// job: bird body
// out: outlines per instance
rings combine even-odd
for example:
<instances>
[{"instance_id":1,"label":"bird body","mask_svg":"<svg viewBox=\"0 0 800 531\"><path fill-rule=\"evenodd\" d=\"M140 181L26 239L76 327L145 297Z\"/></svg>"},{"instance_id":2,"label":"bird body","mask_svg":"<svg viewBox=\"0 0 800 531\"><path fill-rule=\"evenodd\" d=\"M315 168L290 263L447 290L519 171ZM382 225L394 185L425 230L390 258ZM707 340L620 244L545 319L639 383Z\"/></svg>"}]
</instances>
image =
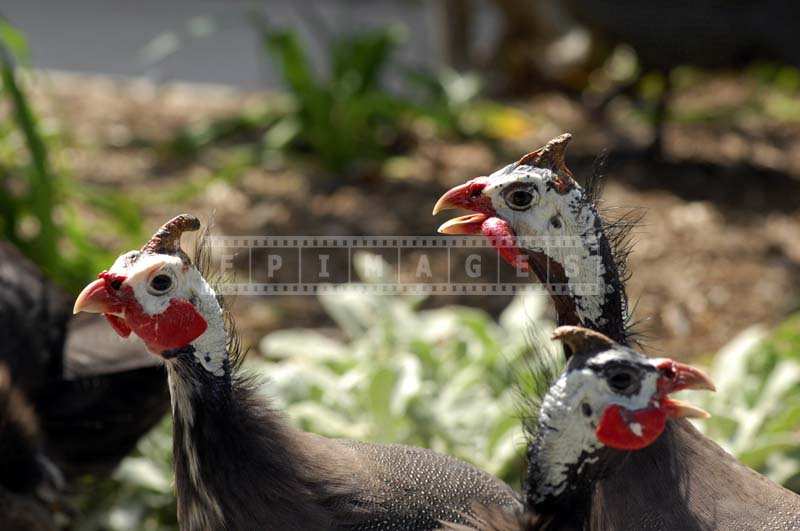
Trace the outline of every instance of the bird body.
<instances>
[{"instance_id":1,"label":"bird body","mask_svg":"<svg viewBox=\"0 0 800 531\"><path fill-rule=\"evenodd\" d=\"M528 450L529 469L526 490L527 513L509 514L488 509L472 526L478 529L675 530L800 529L800 497L744 466L677 415L639 417L637 408L633 414L608 413L618 419L594 435L584 432L584 441L564 426L548 426L548 419L564 419L573 413L575 424L583 411L573 404L565 410L559 396L572 396L560 385L575 380L574 373L582 364L597 361L597 351L576 358L572 349L564 349L569 358L566 371L553 384L534 416L546 424L534 427ZM564 162L568 133L487 177L478 177L445 193L433 211L461 207L476 213L448 221L439 230L449 234L486 234L504 258L514 265L527 256L538 279L550 290L560 324L585 326L606 336L633 358L647 359L627 348L630 337L625 293L626 221L609 229L597 212L595 193L581 189ZM575 291L575 278L588 278L580 265L586 257L597 257L601 266L591 269L598 273L596 288L587 294ZM563 241L567 238L584 246L570 255L569 249L552 250L535 244L539 241ZM602 443L601 434L623 434L627 440ZM563 485L552 478L567 478Z\"/></svg>"},{"instance_id":2,"label":"bird body","mask_svg":"<svg viewBox=\"0 0 800 531\"><path fill-rule=\"evenodd\" d=\"M45 455L37 417L21 390L14 386L9 368L0 362L0 522L2 529L12 531L56 531L57 525L49 506L56 500L63 481L59 472Z\"/></svg>"},{"instance_id":3,"label":"bird body","mask_svg":"<svg viewBox=\"0 0 800 531\"><path fill-rule=\"evenodd\" d=\"M165 414L169 405L165 372L140 346L130 342L122 342L108 328L101 316L86 316L71 320L73 298L52 282L11 244L0 241L0 361L7 366L13 386L32 405L32 413L37 419L46 453L69 479L92 473L101 475L110 473L122 458L134 448L139 438L150 430Z\"/></svg>"},{"instance_id":4,"label":"bird body","mask_svg":"<svg viewBox=\"0 0 800 531\"><path fill-rule=\"evenodd\" d=\"M507 485L470 465L428 450L398 445L380 445L325 438L291 428L281 414L256 393L254 382L239 372L241 356L217 294L179 247L180 232L199 228L198 219L184 214L167 223L142 250L126 253L78 296L74 311L103 312L119 335L137 334L151 352L163 359L167 368L173 415L173 440L179 521L182 529L276 529L421 530L438 528L440 520L464 521L474 503L521 509L521 499Z\"/></svg>"}]
</instances>

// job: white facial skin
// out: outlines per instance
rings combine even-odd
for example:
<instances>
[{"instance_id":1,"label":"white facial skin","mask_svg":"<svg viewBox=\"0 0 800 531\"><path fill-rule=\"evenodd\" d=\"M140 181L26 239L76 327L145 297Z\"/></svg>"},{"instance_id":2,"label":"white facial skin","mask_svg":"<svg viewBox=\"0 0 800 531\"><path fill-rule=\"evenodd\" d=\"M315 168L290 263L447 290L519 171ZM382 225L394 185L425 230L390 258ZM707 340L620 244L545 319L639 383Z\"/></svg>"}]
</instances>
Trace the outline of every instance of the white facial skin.
<instances>
[{"instance_id":1,"label":"white facial skin","mask_svg":"<svg viewBox=\"0 0 800 531\"><path fill-rule=\"evenodd\" d=\"M173 299L181 299L191 302L208 325L206 331L191 343L195 348L195 356L206 370L220 377L224 374L223 366L227 355L223 314L213 290L194 266L183 263L179 257L171 255L141 253L131 264L130 260L136 251L120 256L108 272L127 277L123 284L131 288L137 301L147 315L156 315L165 311ZM165 282L163 276L169 277L169 281Z\"/></svg>"},{"instance_id":2,"label":"white facial skin","mask_svg":"<svg viewBox=\"0 0 800 531\"><path fill-rule=\"evenodd\" d=\"M518 246L544 253L563 267L570 291L575 298L578 316L584 324L603 326L602 307L607 292L611 287L604 282L605 267L597 252L600 235L595 226L597 215L593 208L583 200L583 190L576 185L564 194L557 192L553 185L556 176L550 169L512 164L490 175L488 184L483 190L483 195L489 197L498 217L508 222L520 240ZM526 242L524 237L543 238L543 242L538 241Z\"/></svg>"},{"instance_id":3,"label":"white facial skin","mask_svg":"<svg viewBox=\"0 0 800 531\"><path fill-rule=\"evenodd\" d=\"M539 478L536 487L536 502L551 496L558 496L567 488L567 472L576 465L584 453L590 455L581 465L590 464L598 459L590 456L604 445L597 439L596 429L605 409L612 405L618 405L631 411L647 408L656 394L659 375L654 364L648 359L623 350L609 350L592 357L585 367L565 372L549 390L543 401L540 420L541 443L538 458L541 463L543 476ZM642 427L633 422L629 427L634 435L640 436ZM611 381L624 388L620 390L613 388ZM610 369L605 375L603 368ZM627 381L631 383L627 386L622 385ZM626 373L630 378L621 374Z\"/></svg>"}]
</instances>

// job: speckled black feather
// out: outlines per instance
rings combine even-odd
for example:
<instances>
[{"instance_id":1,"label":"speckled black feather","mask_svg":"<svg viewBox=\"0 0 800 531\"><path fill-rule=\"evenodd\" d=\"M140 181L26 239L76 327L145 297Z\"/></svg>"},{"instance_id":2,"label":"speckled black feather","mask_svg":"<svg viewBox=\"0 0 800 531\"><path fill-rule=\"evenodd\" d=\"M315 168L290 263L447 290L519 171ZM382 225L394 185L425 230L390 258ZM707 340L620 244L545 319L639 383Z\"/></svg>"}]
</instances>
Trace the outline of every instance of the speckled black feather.
<instances>
[{"instance_id":1,"label":"speckled black feather","mask_svg":"<svg viewBox=\"0 0 800 531\"><path fill-rule=\"evenodd\" d=\"M550 520L546 516L542 516L526 511L511 511L500 508L490 508L481 506L474 509L474 515L469 518L465 524L460 524L448 522L444 523L442 530L453 531L542 531L553 528L549 526Z\"/></svg>"},{"instance_id":2,"label":"speckled black feather","mask_svg":"<svg viewBox=\"0 0 800 531\"><path fill-rule=\"evenodd\" d=\"M173 403L174 445L179 518L182 529L278 529L375 531L437 529L441 520L465 521L475 503L521 509L521 497L499 480L459 460L429 450L399 445L379 445L355 441L328 439L292 428L258 391L258 381L241 370L242 357L230 315L227 311L226 328L230 351L223 378L209 373L198 363L190 346L167 353ZM218 278L211 269L207 229L196 241L195 258L200 271L210 284Z\"/></svg>"},{"instance_id":3,"label":"speckled black feather","mask_svg":"<svg viewBox=\"0 0 800 531\"><path fill-rule=\"evenodd\" d=\"M398 445L378 445L353 441L328 439L294 429L257 392L257 379L228 372L229 379L217 377L204 370L188 347L169 354L173 394L185 396L184 400L174 398L174 445L179 518L183 529L293 529L316 530L340 529L358 531L436 529L440 520L464 521L474 503L520 509L518 496L500 481L468 464L428 450ZM197 473L192 472L192 463L196 463Z\"/></svg>"}]
</instances>

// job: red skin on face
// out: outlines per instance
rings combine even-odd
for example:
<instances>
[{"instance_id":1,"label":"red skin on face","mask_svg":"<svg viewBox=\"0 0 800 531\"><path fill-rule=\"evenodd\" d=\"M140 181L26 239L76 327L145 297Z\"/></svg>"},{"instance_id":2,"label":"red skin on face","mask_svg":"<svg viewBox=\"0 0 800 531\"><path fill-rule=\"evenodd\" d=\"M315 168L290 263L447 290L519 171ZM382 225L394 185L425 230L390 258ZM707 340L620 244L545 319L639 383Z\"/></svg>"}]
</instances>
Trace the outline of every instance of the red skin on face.
<instances>
[{"instance_id":1,"label":"red skin on face","mask_svg":"<svg viewBox=\"0 0 800 531\"><path fill-rule=\"evenodd\" d=\"M516 236L508 222L497 217L488 217L482 224L480 229L483 234L488 237L491 243L497 250L501 256L506 262L515 267L519 267L521 271L526 272L530 270L530 265L523 254L516 245Z\"/></svg>"},{"instance_id":2,"label":"red skin on face","mask_svg":"<svg viewBox=\"0 0 800 531\"><path fill-rule=\"evenodd\" d=\"M147 314L137 300L131 287L122 285L118 290L111 287L114 282L124 283L125 277L102 272L100 278L105 280L105 293L98 293L97 297L102 297L109 313L103 313L114 330L122 337L128 337L132 332L140 337L150 351L156 353L185 346L203 334L207 328L207 323L191 303L183 299L171 299L166 311L153 315Z\"/></svg>"},{"instance_id":3,"label":"red skin on face","mask_svg":"<svg viewBox=\"0 0 800 531\"><path fill-rule=\"evenodd\" d=\"M442 199L446 199L448 204L453 207L463 208L477 213L470 221L459 223L460 234L482 234L487 237L503 259L509 264L526 272L530 270L530 266L525 258L516 245L515 233L508 222L496 216L496 212L489 197L481 193L489 183L488 177L478 177L448 191Z\"/></svg>"},{"instance_id":4,"label":"red skin on face","mask_svg":"<svg viewBox=\"0 0 800 531\"><path fill-rule=\"evenodd\" d=\"M638 450L646 447L653 443L662 433L666 424L667 414L659 405L657 406L636 411L630 411L618 405L609 406L604 411L596 431L597 439L607 446L621 450ZM636 435L629 426L637 422L641 427L641 436Z\"/></svg>"},{"instance_id":5,"label":"red skin on face","mask_svg":"<svg viewBox=\"0 0 800 531\"><path fill-rule=\"evenodd\" d=\"M125 323L123 319L115 315L111 314L104 314L104 316L109 323L117 334L124 338L130 337L131 330Z\"/></svg>"},{"instance_id":6,"label":"red skin on face","mask_svg":"<svg viewBox=\"0 0 800 531\"><path fill-rule=\"evenodd\" d=\"M207 323L190 302L182 299L172 299L164 312L154 315L147 315L137 301L126 307L125 322L135 334L141 338L151 352L157 353L185 346L204 333L207 327Z\"/></svg>"}]
</instances>

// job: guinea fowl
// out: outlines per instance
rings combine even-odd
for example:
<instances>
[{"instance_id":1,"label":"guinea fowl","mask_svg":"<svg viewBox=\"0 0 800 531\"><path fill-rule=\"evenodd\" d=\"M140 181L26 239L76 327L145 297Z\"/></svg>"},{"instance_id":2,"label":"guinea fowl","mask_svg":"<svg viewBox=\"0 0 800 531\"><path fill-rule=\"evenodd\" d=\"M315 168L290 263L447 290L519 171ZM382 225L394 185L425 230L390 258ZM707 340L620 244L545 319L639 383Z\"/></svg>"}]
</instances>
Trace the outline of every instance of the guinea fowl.
<instances>
[{"instance_id":1,"label":"guinea fowl","mask_svg":"<svg viewBox=\"0 0 800 531\"><path fill-rule=\"evenodd\" d=\"M624 288L626 251L624 230L605 225L595 206L596 194L580 187L565 164L565 148L572 136L564 134L516 162L486 177L478 177L445 193L435 206L434 213L447 208L463 207L476 213L448 221L439 230L447 234L483 234L488 236L506 261L515 265L527 265L550 291L560 324L586 326L625 346L629 343L627 306ZM555 513L554 520L567 519L566 529L662 530L687 529L800 529L800 497L747 468L684 420L669 420L662 435L650 445L636 452L619 452L589 490L567 510ZM579 248L546 247L536 246L540 238L577 239ZM588 283L596 286L587 293L579 290Z\"/></svg>"},{"instance_id":2,"label":"guinea fowl","mask_svg":"<svg viewBox=\"0 0 800 531\"><path fill-rule=\"evenodd\" d=\"M9 368L4 364L0 364L0 527L6 531L48 531L58 529L50 506L58 502L63 481L57 469L44 454L37 418L32 407L27 401L22 391L14 387Z\"/></svg>"},{"instance_id":3,"label":"guinea fowl","mask_svg":"<svg viewBox=\"0 0 800 531\"><path fill-rule=\"evenodd\" d=\"M666 358L652 359L613 341L601 333L580 327L563 326L556 329L553 338L562 341L567 359L567 366L559 376L545 371L545 380L536 388L544 391L542 395L527 398L538 407L526 419L525 426L529 441L527 456L529 462L525 488L527 511L478 510L469 526L451 525L450 529L515 530L556 529L582 529L584 511L595 482L610 470L629 452L637 452L652 444L663 434L667 419L689 417L707 418L706 412L689 404L669 397L671 393L687 389L715 389L708 377L695 368ZM537 366L549 367L540 359Z\"/></svg>"},{"instance_id":4,"label":"guinea fowl","mask_svg":"<svg viewBox=\"0 0 800 531\"><path fill-rule=\"evenodd\" d=\"M0 361L7 366L14 388L29 401L38 420L45 452L69 479L89 473L106 475L166 413L169 403L165 373L138 344L119 341L98 316L71 317L74 298L47 279L41 271L9 243L0 241L0 338Z\"/></svg>"},{"instance_id":5,"label":"guinea fowl","mask_svg":"<svg viewBox=\"0 0 800 531\"><path fill-rule=\"evenodd\" d=\"M200 223L194 216L181 215L166 223L141 250L120 255L112 267L82 291L75 304L75 311L103 313L120 336L136 335L166 364L172 401L174 457L179 521L182 529L292 529L413 530L437 528L441 520L463 521L474 503L520 509L522 500L507 485L465 463L428 450L398 445L381 445L325 438L291 428L279 413L257 395L253 381L239 373L241 356L217 295L179 245L182 232L198 230Z\"/></svg>"},{"instance_id":6,"label":"guinea fowl","mask_svg":"<svg viewBox=\"0 0 800 531\"><path fill-rule=\"evenodd\" d=\"M475 213L449 220L439 227L439 232L450 235L471 235L482 234L489 238L505 261L523 271L532 271L550 294L555 307L558 325L580 325L601 332L624 345L627 339L627 300L624 284L627 275L628 229L637 222L636 216L624 215L610 226L599 216L595 203L598 190L597 181L592 181L591 189L586 191L576 183L564 160L566 146L572 137L569 133L553 139L545 146L488 176L478 177L449 190L434 204L433 215L447 209L464 208Z\"/></svg>"}]
</instances>

